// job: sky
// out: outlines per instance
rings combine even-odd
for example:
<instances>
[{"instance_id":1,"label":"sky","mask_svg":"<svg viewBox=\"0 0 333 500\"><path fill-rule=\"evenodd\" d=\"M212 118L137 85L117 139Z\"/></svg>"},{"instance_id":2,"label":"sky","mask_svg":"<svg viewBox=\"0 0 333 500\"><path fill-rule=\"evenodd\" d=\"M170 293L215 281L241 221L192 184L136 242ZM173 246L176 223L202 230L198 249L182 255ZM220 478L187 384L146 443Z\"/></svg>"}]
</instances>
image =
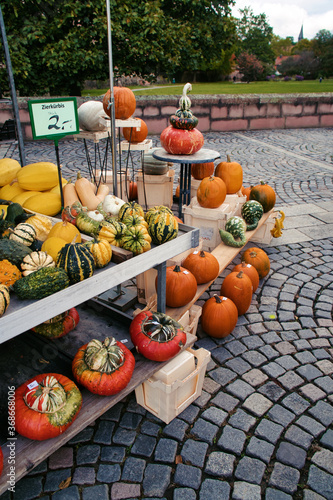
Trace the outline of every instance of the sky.
<instances>
[{"instance_id":1,"label":"sky","mask_svg":"<svg viewBox=\"0 0 333 500\"><path fill-rule=\"evenodd\" d=\"M234 17L240 17L239 10L249 6L251 7L255 15L265 13L268 23L273 29L274 34L284 38L288 36L293 37L296 43L303 23L303 34L304 38L312 39L322 29L326 29L333 33L333 0L271 0L237 0L232 10Z\"/></svg>"}]
</instances>

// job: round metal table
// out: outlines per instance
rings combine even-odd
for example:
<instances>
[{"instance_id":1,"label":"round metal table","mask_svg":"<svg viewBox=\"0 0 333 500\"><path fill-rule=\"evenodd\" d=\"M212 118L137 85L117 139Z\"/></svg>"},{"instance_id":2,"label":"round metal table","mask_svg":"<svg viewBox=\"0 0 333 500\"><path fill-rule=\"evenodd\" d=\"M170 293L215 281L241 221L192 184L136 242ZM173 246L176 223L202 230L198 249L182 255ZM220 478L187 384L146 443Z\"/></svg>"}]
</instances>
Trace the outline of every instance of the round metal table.
<instances>
[{"instance_id":1,"label":"round metal table","mask_svg":"<svg viewBox=\"0 0 333 500\"><path fill-rule=\"evenodd\" d=\"M212 162L221 156L217 151L203 148L196 153L191 155L174 155L169 153L162 147L155 150L152 155L155 158L159 160L175 163L180 163L180 178L179 182L180 186L179 201L179 218L182 218L182 208L183 204L189 205L191 198L191 163L207 163Z\"/></svg>"}]
</instances>

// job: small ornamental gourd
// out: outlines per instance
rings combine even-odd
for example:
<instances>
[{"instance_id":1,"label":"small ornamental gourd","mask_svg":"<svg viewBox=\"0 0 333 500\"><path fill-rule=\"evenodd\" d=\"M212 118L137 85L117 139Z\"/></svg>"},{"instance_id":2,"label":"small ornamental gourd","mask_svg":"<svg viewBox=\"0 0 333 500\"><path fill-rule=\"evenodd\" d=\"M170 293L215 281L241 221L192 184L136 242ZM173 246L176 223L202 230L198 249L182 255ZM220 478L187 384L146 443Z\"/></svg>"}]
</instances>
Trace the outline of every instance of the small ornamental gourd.
<instances>
[{"instance_id":1,"label":"small ornamental gourd","mask_svg":"<svg viewBox=\"0 0 333 500\"><path fill-rule=\"evenodd\" d=\"M30 379L19 387L15 392L15 411L16 413L15 424L16 431L21 435L29 439L41 441L55 437L63 433L75 420L82 406L82 397L80 392L75 383L65 376L54 373L39 374Z\"/></svg>"},{"instance_id":2,"label":"small ornamental gourd","mask_svg":"<svg viewBox=\"0 0 333 500\"><path fill-rule=\"evenodd\" d=\"M127 218L129 216L134 215L138 215L142 217L144 217L144 212L142 207L137 202L133 201L131 202L125 202L120 208L118 213L118 217L119 221L123 222L123 219Z\"/></svg>"},{"instance_id":3,"label":"small ornamental gourd","mask_svg":"<svg viewBox=\"0 0 333 500\"><path fill-rule=\"evenodd\" d=\"M147 220L148 224L148 232L151 237L154 244L159 245L172 240L177 237L178 233L178 222L172 212L162 209L161 211L151 212L146 220Z\"/></svg>"},{"instance_id":4,"label":"small ornamental gourd","mask_svg":"<svg viewBox=\"0 0 333 500\"><path fill-rule=\"evenodd\" d=\"M42 268L47 267L55 267L55 262L51 255L46 252L42 251L35 251L25 256L21 264L22 274L23 276L27 276L32 273L37 271Z\"/></svg>"},{"instance_id":5,"label":"small ornamental gourd","mask_svg":"<svg viewBox=\"0 0 333 500\"><path fill-rule=\"evenodd\" d=\"M215 280L219 273L219 263L215 256L203 250L199 251L196 250L186 257L182 264L182 266L192 272L195 277L198 284L202 284L211 281Z\"/></svg>"},{"instance_id":6,"label":"small ornamental gourd","mask_svg":"<svg viewBox=\"0 0 333 500\"><path fill-rule=\"evenodd\" d=\"M141 225L141 227L137 226L138 227L133 227L127 228L123 235L121 242L121 246L126 250L131 251L134 255L138 255L147 251L151 249L151 237L148 233L147 229Z\"/></svg>"},{"instance_id":7,"label":"small ornamental gourd","mask_svg":"<svg viewBox=\"0 0 333 500\"><path fill-rule=\"evenodd\" d=\"M92 276L95 269L95 263L94 258L89 249L82 243L76 243L73 241L72 243L68 243L59 251L56 264L58 268L61 268L65 270L69 278L70 284L74 284L79 282Z\"/></svg>"},{"instance_id":8,"label":"small ornamental gourd","mask_svg":"<svg viewBox=\"0 0 333 500\"><path fill-rule=\"evenodd\" d=\"M250 197L249 195L250 200L255 200L259 202L263 207L264 213L268 212L274 207L276 200L276 194L273 188L267 184L262 180L260 184L253 187L250 192Z\"/></svg>"},{"instance_id":9,"label":"small ornamental gourd","mask_svg":"<svg viewBox=\"0 0 333 500\"><path fill-rule=\"evenodd\" d=\"M229 246L240 248L246 244L246 223L241 217L237 216L233 216L227 221L225 226L225 230L220 229L219 231L221 239L223 243Z\"/></svg>"},{"instance_id":10,"label":"small ornamental gourd","mask_svg":"<svg viewBox=\"0 0 333 500\"><path fill-rule=\"evenodd\" d=\"M231 272L224 278L219 295L227 297L233 301L236 306L238 311L238 315L242 315L246 313L251 304L253 292L252 281L243 271L237 272Z\"/></svg>"},{"instance_id":11,"label":"small ornamental gourd","mask_svg":"<svg viewBox=\"0 0 333 500\"><path fill-rule=\"evenodd\" d=\"M166 361L178 354L186 343L186 334L180 324L167 315L159 312L152 312L148 310L142 312L135 316L130 325L130 333L131 339L138 352L148 359L156 361Z\"/></svg>"},{"instance_id":12,"label":"small ornamental gourd","mask_svg":"<svg viewBox=\"0 0 333 500\"><path fill-rule=\"evenodd\" d=\"M109 243L111 245L118 247L122 247L123 238L127 230L126 225L121 222L115 221L111 222L103 221L100 225L96 236L100 239L106 239Z\"/></svg>"},{"instance_id":13,"label":"small ornamental gourd","mask_svg":"<svg viewBox=\"0 0 333 500\"><path fill-rule=\"evenodd\" d=\"M97 235L100 227L100 222L90 217L87 213L82 210L77 214L76 219L76 227L79 231L80 232L89 235L93 235L91 234Z\"/></svg>"},{"instance_id":14,"label":"small ornamental gourd","mask_svg":"<svg viewBox=\"0 0 333 500\"><path fill-rule=\"evenodd\" d=\"M47 321L37 326L32 328L32 331L50 339L60 338L64 336L74 329L77 325L79 321L79 314L75 308L71 308L70 310Z\"/></svg>"},{"instance_id":15,"label":"small ornamental gourd","mask_svg":"<svg viewBox=\"0 0 333 500\"><path fill-rule=\"evenodd\" d=\"M51 267L45 267L35 272L28 275L15 282L12 287L14 292L21 299L41 299L68 287L69 285L69 278L64 269Z\"/></svg>"},{"instance_id":16,"label":"small ornamental gourd","mask_svg":"<svg viewBox=\"0 0 333 500\"><path fill-rule=\"evenodd\" d=\"M77 201L72 204L67 206L66 205L63 209L61 215L62 220L66 220L71 223L75 225L76 225L76 219L78 215L83 209L82 204L78 201Z\"/></svg>"},{"instance_id":17,"label":"small ornamental gourd","mask_svg":"<svg viewBox=\"0 0 333 500\"><path fill-rule=\"evenodd\" d=\"M62 248L67 244L66 240L61 239L63 238L53 237L48 237L43 243L41 249L41 251L45 252L52 257L52 258L56 263L58 255L58 254L61 248Z\"/></svg>"},{"instance_id":18,"label":"small ornamental gourd","mask_svg":"<svg viewBox=\"0 0 333 500\"><path fill-rule=\"evenodd\" d=\"M135 365L135 360L133 355L125 345L111 337L108 337L102 342L96 339L91 340L88 344L83 345L78 351L75 356L72 363L72 369L75 380L94 394L108 396L116 394L123 390L128 384L132 376Z\"/></svg>"},{"instance_id":19,"label":"small ornamental gourd","mask_svg":"<svg viewBox=\"0 0 333 500\"><path fill-rule=\"evenodd\" d=\"M241 210L241 214L247 225L247 231L250 231L256 229L261 218L264 212L263 207L260 203L255 200L250 200L245 202L242 206Z\"/></svg>"},{"instance_id":20,"label":"small ornamental gourd","mask_svg":"<svg viewBox=\"0 0 333 500\"><path fill-rule=\"evenodd\" d=\"M36 214L26 219L26 223L30 224L35 228L36 232L36 238L41 241L45 241L48 236L50 231L52 227L52 223L51 219L46 216L38 214Z\"/></svg>"},{"instance_id":21,"label":"small ornamental gourd","mask_svg":"<svg viewBox=\"0 0 333 500\"><path fill-rule=\"evenodd\" d=\"M148 224L144 218L144 217L135 214L127 217L123 218L122 222L129 228L132 227L144 227L147 231L148 229Z\"/></svg>"},{"instance_id":22,"label":"small ornamental gourd","mask_svg":"<svg viewBox=\"0 0 333 500\"><path fill-rule=\"evenodd\" d=\"M10 297L9 288L5 285L0 284L0 317L5 313L9 305L10 301Z\"/></svg>"},{"instance_id":23,"label":"small ornamental gourd","mask_svg":"<svg viewBox=\"0 0 333 500\"><path fill-rule=\"evenodd\" d=\"M81 243L81 235L77 227L66 220L55 223L49 232L48 237L58 237L64 239L68 243L72 242L76 236L76 243Z\"/></svg>"},{"instance_id":24,"label":"small ornamental gourd","mask_svg":"<svg viewBox=\"0 0 333 500\"><path fill-rule=\"evenodd\" d=\"M204 139L202 134L196 127L198 123L198 119L195 117L190 109L192 103L186 93L193 89L191 85L192 84L188 83L184 86L182 95L179 102L179 108L174 115L170 116L170 126L163 130L160 137L161 145L168 153L176 155L190 155L199 151L202 147L204 143Z\"/></svg>"},{"instance_id":25,"label":"small ornamental gourd","mask_svg":"<svg viewBox=\"0 0 333 500\"><path fill-rule=\"evenodd\" d=\"M249 248L242 254L241 259L242 261L250 264L255 267L258 272L260 278L264 277L269 273L270 269L270 261L268 256L266 252L260 248L254 247Z\"/></svg>"},{"instance_id":26,"label":"small ornamental gourd","mask_svg":"<svg viewBox=\"0 0 333 500\"><path fill-rule=\"evenodd\" d=\"M276 238L281 237L282 235L282 229L284 228L284 224L283 224L285 217L285 215L283 211L279 210L276 213L274 226L270 231L273 237Z\"/></svg>"},{"instance_id":27,"label":"small ornamental gourd","mask_svg":"<svg viewBox=\"0 0 333 500\"><path fill-rule=\"evenodd\" d=\"M200 320L202 328L207 335L216 338L223 338L228 336L232 332L236 325L238 320L238 313L236 305L234 304L232 300L226 297L215 294L214 296L207 300L203 306L201 318Z\"/></svg>"},{"instance_id":28,"label":"small ornamental gourd","mask_svg":"<svg viewBox=\"0 0 333 500\"><path fill-rule=\"evenodd\" d=\"M0 261L0 284L5 285L9 287L21 278L22 274L18 267L13 264L6 259Z\"/></svg>"},{"instance_id":29,"label":"small ornamental gourd","mask_svg":"<svg viewBox=\"0 0 333 500\"><path fill-rule=\"evenodd\" d=\"M88 247L94 258L96 268L103 268L109 264L111 260L112 256L112 251L110 243L105 239L99 239L95 238L95 239L87 242L84 244Z\"/></svg>"},{"instance_id":30,"label":"small ornamental gourd","mask_svg":"<svg viewBox=\"0 0 333 500\"><path fill-rule=\"evenodd\" d=\"M9 237L10 240L13 240L22 244L26 246L30 246L33 243L37 236L37 234L36 230L33 225L26 223L19 223L11 233Z\"/></svg>"},{"instance_id":31,"label":"small ornamental gourd","mask_svg":"<svg viewBox=\"0 0 333 500\"><path fill-rule=\"evenodd\" d=\"M178 265L174 266L168 266L166 269L166 305L169 307L181 307L189 303L194 297L197 291L197 281L192 273L183 267ZM156 279L155 287L157 288L157 277Z\"/></svg>"}]
</instances>

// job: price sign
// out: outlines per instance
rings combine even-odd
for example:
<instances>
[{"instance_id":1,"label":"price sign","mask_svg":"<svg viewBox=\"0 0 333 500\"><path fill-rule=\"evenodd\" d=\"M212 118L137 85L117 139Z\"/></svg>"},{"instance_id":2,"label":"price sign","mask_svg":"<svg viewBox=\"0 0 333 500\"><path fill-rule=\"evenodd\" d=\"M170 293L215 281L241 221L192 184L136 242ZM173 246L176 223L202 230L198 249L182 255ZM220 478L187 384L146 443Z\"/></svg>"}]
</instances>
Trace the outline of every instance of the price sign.
<instances>
[{"instance_id":1,"label":"price sign","mask_svg":"<svg viewBox=\"0 0 333 500\"><path fill-rule=\"evenodd\" d=\"M34 100L28 101L29 112L33 136L34 139L51 139L55 140L69 134L79 134L79 126L76 97L73 98L65 98L41 100Z\"/></svg>"}]
</instances>

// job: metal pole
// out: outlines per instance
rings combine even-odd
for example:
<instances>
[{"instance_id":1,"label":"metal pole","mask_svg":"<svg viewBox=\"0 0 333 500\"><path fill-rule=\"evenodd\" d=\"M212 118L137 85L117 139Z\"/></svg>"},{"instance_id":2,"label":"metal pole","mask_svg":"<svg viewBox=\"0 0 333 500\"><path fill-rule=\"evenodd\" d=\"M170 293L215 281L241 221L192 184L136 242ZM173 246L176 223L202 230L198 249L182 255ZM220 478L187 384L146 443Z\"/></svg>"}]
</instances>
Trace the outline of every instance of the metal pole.
<instances>
[{"instance_id":1,"label":"metal pole","mask_svg":"<svg viewBox=\"0 0 333 500\"><path fill-rule=\"evenodd\" d=\"M113 81L113 70L112 47L111 18L110 0L106 0L107 19L108 37L108 46L109 68L110 92L110 117L111 139L111 158L112 164L113 186L113 191L115 196L117 196L117 179L116 156L116 141L115 118L114 100Z\"/></svg>"},{"instance_id":2,"label":"metal pole","mask_svg":"<svg viewBox=\"0 0 333 500\"><path fill-rule=\"evenodd\" d=\"M0 25L2 40L5 56L7 70L12 100L12 103L16 128L18 139L19 152L20 158L20 162L22 167L26 165L25 156L24 144L19 114L15 85L11 63L11 62L4 21L0 4Z\"/></svg>"}]
</instances>

